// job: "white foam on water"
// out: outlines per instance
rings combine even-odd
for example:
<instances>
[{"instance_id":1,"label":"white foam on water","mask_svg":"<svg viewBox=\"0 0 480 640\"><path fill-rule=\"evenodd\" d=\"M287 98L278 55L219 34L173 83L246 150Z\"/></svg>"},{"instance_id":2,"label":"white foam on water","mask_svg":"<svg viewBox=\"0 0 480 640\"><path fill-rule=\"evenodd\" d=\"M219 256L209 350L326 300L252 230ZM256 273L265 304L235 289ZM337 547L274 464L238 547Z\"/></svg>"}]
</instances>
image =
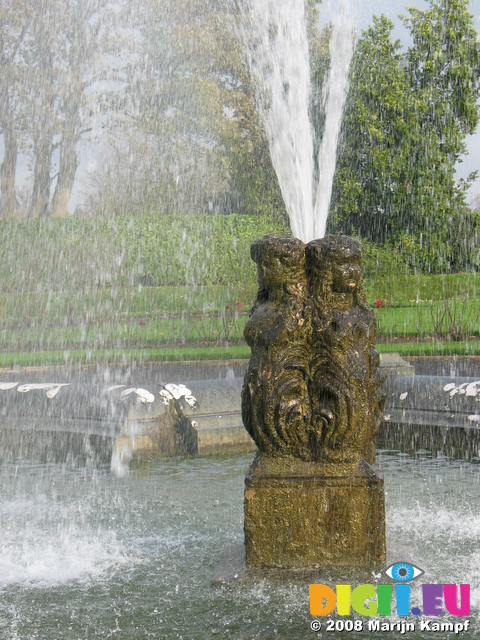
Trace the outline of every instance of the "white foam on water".
<instances>
[{"instance_id":1,"label":"white foam on water","mask_svg":"<svg viewBox=\"0 0 480 640\"><path fill-rule=\"evenodd\" d=\"M478 543L480 536L480 513L466 502L459 501L456 509L440 506L438 508L417 504L387 510L387 553L393 554L393 561L409 561L426 571L419 582L425 583L439 583L470 584L471 593L470 598L472 614L480 620L480 551ZM397 540L403 540L403 549L397 549L395 545ZM403 557L406 548L410 557Z\"/></svg>"},{"instance_id":2,"label":"white foam on water","mask_svg":"<svg viewBox=\"0 0 480 640\"><path fill-rule=\"evenodd\" d=\"M440 506L436 509L426 507L419 504L401 508L396 508L388 514L388 522L393 530L397 532L406 532L414 530L418 539L427 541L432 540L437 544L439 539L444 539L459 542L477 541L480 537L480 513L476 513L470 510L467 505L461 505L455 510Z\"/></svg>"},{"instance_id":3,"label":"white foam on water","mask_svg":"<svg viewBox=\"0 0 480 640\"><path fill-rule=\"evenodd\" d=\"M89 505L89 496L84 494L79 500L61 497L54 491L35 491L35 482L32 478L32 495L25 495L25 486L19 496L0 502L0 588L15 585L42 587L51 587L73 581L86 582L103 578L139 561L138 556L129 549L119 537L115 527L100 522L101 514L96 512L101 506L93 499Z\"/></svg>"},{"instance_id":4,"label":"white foam on water","mask_svg":"<svg viewBox=\"0 0 480 640\"><path fill-rule=\"evenodd\" d=\"M56 586L73 581L85 582L102 578L126 565L131 564L131 559L117 540L114 533L106 531L99 531L94 534L78 530L70 531L68 535L53 536L47 540L41 531L37 536L25 531L21 540L16 536L2 542L0 549L0 587L14 585L44 587Z\"/></svg>"},{"instance_id":5,"label":"white foam on water","mask_svg":"<svg viewBox=\"0 0 480 640\"><path fill-rule=\"evenodd\" d=\"M66 475L58 468L19 469L18 475L5 477L0 500L0 588L15 585L46 587L63 584L74 580L84 582L101 579L139 561L138 556L121 539L121 529L116 522L109 523L107 506L94 479L72 474Z\"/></svg>"}]
</instances>

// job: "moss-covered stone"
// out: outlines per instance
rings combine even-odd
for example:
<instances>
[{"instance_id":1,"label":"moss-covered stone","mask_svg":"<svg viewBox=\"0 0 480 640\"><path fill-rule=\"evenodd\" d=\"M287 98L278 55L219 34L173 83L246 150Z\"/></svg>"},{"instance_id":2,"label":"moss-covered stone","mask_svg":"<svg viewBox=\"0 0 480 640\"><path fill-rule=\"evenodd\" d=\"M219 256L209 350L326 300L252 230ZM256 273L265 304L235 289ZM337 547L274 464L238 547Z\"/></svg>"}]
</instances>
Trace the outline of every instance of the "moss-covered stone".
<instances>
[{"instance_id":1,"label":"moss-covered stone","mask_svg":"<svg viewBox=\"0 0 480 640\"><path fill-rule=\"evenodd\" d=\"M378 567L385 561L385 533L383 479L375 467L375 449L373 438L381 421L385 400L375 344L375 317L365 298L361 273L362 247L358 241L344 236L330 237L304 244L299 240L268 235L252 244L251 257L257 264L259 286L256 303L245 328L245 338L252 350L242 392L242 415L245 427L258 446L259 454L246 480L245 501L245 536L247 565L286 568L327 566Z\"/></svg>"}]
</instances>

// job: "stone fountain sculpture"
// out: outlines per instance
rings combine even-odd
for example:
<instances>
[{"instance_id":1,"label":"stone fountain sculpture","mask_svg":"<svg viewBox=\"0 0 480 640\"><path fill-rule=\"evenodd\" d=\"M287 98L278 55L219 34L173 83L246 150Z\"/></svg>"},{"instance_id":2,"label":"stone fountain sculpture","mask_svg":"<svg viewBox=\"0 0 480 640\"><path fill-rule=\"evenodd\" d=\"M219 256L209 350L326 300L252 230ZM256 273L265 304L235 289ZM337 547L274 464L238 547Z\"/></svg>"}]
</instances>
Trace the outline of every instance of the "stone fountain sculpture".
<instances>
[{"instance_id":1,"label":"stone fountain sculpture","mask_svg":"<svg viewBox=\"0 0 480 640\"><path fill-rule=\"evenodd\" d=\"M378 354L375 349L375 317L365 298L361 273L362 246L356 240L343 236L330 236L304 244L301 240L268 235L252 244L251 257L257 263L259 286L256 302L245 328L245 338L252 352L242 391L242 416L245 427L259 448L245 481L245 547L247 568L315 569L325 567L339 569L372 570L385 565L385 518L383 477L375 466L374 436L381 421L384 404Z\"/></svg>"}]
</instances>

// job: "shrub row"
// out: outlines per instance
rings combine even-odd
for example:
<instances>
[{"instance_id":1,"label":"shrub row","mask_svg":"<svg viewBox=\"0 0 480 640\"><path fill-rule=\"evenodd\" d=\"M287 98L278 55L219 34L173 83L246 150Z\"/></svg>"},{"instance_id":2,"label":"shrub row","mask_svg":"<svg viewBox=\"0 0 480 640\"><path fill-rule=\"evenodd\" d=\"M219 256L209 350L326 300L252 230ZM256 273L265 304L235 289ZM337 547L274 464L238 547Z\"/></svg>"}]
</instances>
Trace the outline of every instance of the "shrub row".
<instances>
[{"instance_id":1,"label":"shrub row","mask_svg":"<svg viewBox=\"0 0 480 640\"><path fill-rule=\"evenodd\" d=\"M0 219L0 291L63 291L92 289L96 287L125 287L139 284L157 286L256 284L255 264L251 261L249 247L253 241L269 232L281 234L286 231L280 222L272 222L270 215L161 215L154 217L139 217L43 219L28 220ZM402 246L394 247L362 241L365 251L363 267L365 278L373 281L396 274L406 275L417 271L411 265L412 254Z\"/></svg>"},{"instance_id":2,"label":"shrub row","mask_svg":"<svg viewBox=\"0 0 480 640\"><path fill-rule=\"evenodd\" d=\"M270 216L226 215L202 215L142 217L43 219L27 220L0 219L0 286L3 291L84 289L96 286L130 286L136 284L156 285L229 284L256 280L255 266L250 257L249 247L254 240L269 232L281 234L285 231L281 224L272 222Z\"/></svg>"}]
</instances>

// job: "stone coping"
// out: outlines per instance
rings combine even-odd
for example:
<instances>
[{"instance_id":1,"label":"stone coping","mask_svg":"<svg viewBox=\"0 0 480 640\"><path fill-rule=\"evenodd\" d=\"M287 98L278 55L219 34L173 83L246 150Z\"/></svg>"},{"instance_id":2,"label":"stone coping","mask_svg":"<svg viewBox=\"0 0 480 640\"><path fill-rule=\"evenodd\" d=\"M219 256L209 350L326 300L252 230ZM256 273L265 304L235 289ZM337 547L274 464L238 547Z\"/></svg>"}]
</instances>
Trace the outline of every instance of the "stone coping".
<instances>
[{"instance_id":1,"label":"stone coping","mask_svg":"<svg viewBox=\"0 0 480 640\"><path fill-rule=\"evenodd\" d=\"M19 373L17 380L0 381L0 439L20 433L25 441L32 431L39 435L70 433L87 440L90 451L101 441L108 441L107 449L114 450L126 458L152 459L172 455L204 455L252 451L257 448L243 426L240 407L241 378L189 381L184 384L139 386L114 384L100 385L60 382L32 383L22 381ZM453 378L392 373L403 371L405 366L410 367L401 357L388 354L388 358L382 358L382 370L387 376L385 387L387 398L384 422L380 428L376 443L378 448L411 451L428 450L471 459L480 456L480 382L471 378Z\"/></svg>"}]
</instances>

